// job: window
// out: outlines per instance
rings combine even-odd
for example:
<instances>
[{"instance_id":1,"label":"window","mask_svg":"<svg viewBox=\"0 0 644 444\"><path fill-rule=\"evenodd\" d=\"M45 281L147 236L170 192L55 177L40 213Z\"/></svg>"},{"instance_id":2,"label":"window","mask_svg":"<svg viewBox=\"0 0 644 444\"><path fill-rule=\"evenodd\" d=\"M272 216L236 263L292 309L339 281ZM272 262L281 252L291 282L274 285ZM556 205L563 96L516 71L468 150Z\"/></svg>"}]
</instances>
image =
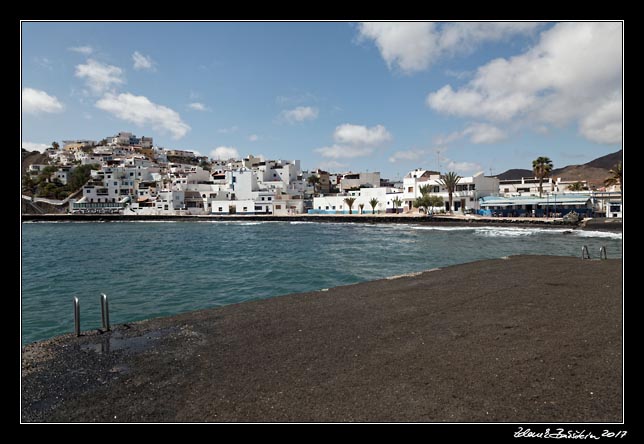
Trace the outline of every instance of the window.
<instances>
[{"instance_id":1,"label":"window","mask_svg":"<svg viewBox=\"0 0 644 444\"><path fill-rule=\"evenodd\" d=\"M131 172L129 173L130 177L133 177L135 175L133 174L135 173Z\"/></svg>"},{"instance_id":2,"label":"window","mask_svg":"<svg viewBox=\"0 0 644 444\"><path fill-rule=\"evenodd\" d=\"M320 211L322 207L320 206L318 208Z\"/></svg>"},{"instance_id":3,"label":"window","mask_svg":"<svg viewBox=\"0 0 644 444\"><path fill-rule=\"evenodd\" d=\"M473 202L474 200L473 196L472 198L471 196L469 199L470 202Z\"/></svg>"},{"instance_id":4,"label":"window","mask_svg":"<svg viewBox=\"0 0 644 444\"><path fill-rule=\"evenodd\" d=\"M440 191L440 187L438 186L434 186L433 188L433 192L436 193L438 193Z\"/></svg>"},{"instance_id":5,"label":"window","mask_svg":"<svg viewBox=\"0 0 644 444\"><path fill-rule=\"evenodd\" d=\"M332 206L332 209L335 210L336 208L336 206Z\"/></svg>"},{"instance_id":6,"label":"window","mask_svg":"<svg viewBox=\"0 0 644 444\"><path fill-rule=\"evenodd\" d=\"M115 185L113 186L117 186L118 184L119 183L115 181L113 184Z\"/></svg>"},{"instance_id":7,"label":"window","mask_svg":"<svg viewBox=\"0 0 644 444\"><path fill-rule=\"evenodd\" d=\"M268 199L270 202L272 199L272 197L269 196Z\"/></svg>"},{"instance_id":8,"label":"window","mask_svg":"<svg viewBox=\"0 0 644 444\"><path fill-rule=\"evenodd\" d=\"M262 206L255 206L255 211L262 211Z\"/></svg>"},{"instance_id":9,"label":"window","mask_svg":"<svg viewBox=\"0 0 644 444\"><path fill-rule=\"evenodd\" d=\"M504 193L509 193L509 188L504 188Z\"/></svg>"},{"instance_id":10,"label":"window","mask_svg":"<svg viewBox=\"0 0 644 444\"><path fill-rule=\"evenodd\" d=\"M329 210L329 206L326 206L326 210Z\"/></svg>"},{"instance_id":11,"label":"window","mask_svg":"<svg viewBox=\"0 0 644 444\"><path fill-rule=\"evenodd\" d=\"M222 207L218 207L218 211L221 212L223 211L223 208Z\"/></svg>"},{"instance_id":12,"label":"window","mask_svg":"<svg viewBox=\"0 0 644 444\"><path fill-rule=\"evenodd\" d=\"M166 205L168 204L164 205L164 210L168 210L168 205Z\"/></svg>"},{"instance_id":13,"label":"window","mask_svg":"<svg viewBox=\"0 0 644 444\"><path fill-rule=\"evenodd\" d=\"M247 211L247 207L243 207L243 211L246 212Z\"/></svg>"},{"instance_id":14,"label":"window","mask_svg":"<svg viewBox=\"0 0 644 444\"><path fill-rule=\"evenodd\" d=\"M278 210L282 209L281 208L281 206L282 205L279 204L275 205L275 209Z\"/></svg>"},{"instance_id":15,"label":"window","mask_svg":"<svg viewBox=\"0 0 644 444\"><path fill-rule=\"evenodd\" d=\"M411 193L413 192L413 187L408 187L408 192Z\"/></svg>"},{"instance_id":16,"label":"window","mask_svg":"<svg viewBox=\"0 0 644 444\"><path fill-rule=\"evenodd\" d=\"M264 201L265 199L265 197L261 197L261 200Z\"/></svg>"}]
</instances>

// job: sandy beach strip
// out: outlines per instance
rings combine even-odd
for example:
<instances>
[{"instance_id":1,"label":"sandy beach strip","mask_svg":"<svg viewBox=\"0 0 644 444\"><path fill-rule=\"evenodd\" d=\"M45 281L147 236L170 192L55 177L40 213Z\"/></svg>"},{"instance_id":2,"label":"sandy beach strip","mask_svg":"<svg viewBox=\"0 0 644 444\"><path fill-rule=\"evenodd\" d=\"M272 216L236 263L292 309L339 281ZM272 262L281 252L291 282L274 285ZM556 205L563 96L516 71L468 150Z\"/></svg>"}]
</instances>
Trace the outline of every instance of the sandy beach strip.
<instances>
[{"instance_id":1,"label":"sandy beach strip","mask_svg":"<svg viewBox=\"0 0 644 444\"><path fill-rule=\"evenodd\" d=\"M22 421L27 422L518 422L619 422L623 420L622 367L622 261L548 256L516 256L452 266L424 273L239 304L117 326L110 332L91 331L78 338L70 334L22 347Z\"/></svg>"}]
</instances>

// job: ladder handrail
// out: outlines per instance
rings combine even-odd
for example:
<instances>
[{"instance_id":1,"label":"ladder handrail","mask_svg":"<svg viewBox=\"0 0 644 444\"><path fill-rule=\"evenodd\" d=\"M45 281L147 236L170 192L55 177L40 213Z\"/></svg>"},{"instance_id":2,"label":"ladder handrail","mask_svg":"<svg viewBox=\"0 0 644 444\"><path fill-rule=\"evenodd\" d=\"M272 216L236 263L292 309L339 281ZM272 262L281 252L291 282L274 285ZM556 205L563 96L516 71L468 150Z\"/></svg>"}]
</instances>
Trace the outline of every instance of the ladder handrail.
<instances>
[{"instance_id":1,"label":"ladder handrail","mask_svg":"<svg viewBox=\"0 0 644 444\"><path fill-rule=\"evenodd\" d=\"M605 260L607 259L607 255L606 248L605 246L601 246L599 252L599 258Z\"/></svg>"},{"instance_id":2,"label":"ladder handrail","mask_svg":"<svg viewBox=\"0 0 644 444\"><path fill-rule=\"evenodd\" d=\"M586 245L585 244L582 248L581 256L582 260L589 259L590 259L590 255L588 249Z\"/></svg>"}]
</instances>

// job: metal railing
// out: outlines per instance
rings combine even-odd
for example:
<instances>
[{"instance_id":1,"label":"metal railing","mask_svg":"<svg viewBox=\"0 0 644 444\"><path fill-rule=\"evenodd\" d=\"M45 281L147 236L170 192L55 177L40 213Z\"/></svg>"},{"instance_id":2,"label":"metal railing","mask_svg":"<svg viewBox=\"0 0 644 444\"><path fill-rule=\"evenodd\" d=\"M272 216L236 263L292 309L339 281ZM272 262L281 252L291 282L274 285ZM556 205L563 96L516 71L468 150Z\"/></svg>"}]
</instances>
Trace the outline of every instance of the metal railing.
<instances>
[{"instance_id":1,"label":"metal railing","mask_svg":"<svg viewBox=\"0 0 644 444\"><path fill-rule=\"evenodd\" d=\"M591 259L590 256L589 251L586 245L585 244L582 248L581 257L582 260Z\"/></svg>"},{"instance_id":2,"label":"metal railing","mask_svg":"<svg viewBox=\"0 0 644 444\"><path fill-rule=\"evenodd\" d=\"M110 331L109 308L108 299L105 293L100 293L101 314L102 326L105 331ZM80 318L80 303L78 297L74 297L73 300L74 328L74 332L77 337L81 337Z\"/></svg>"},{"instance_id":3,"label":"metal railing","mask_svg":"<svg viewBox=\"0 0 644 444\"><path fill-rule=\"evenodd\" d=\"M599 252L599 256L600 260L605 260L607 259L607 255L606 248L605 246L601 246Z\"/></svg>"}]
</instances>

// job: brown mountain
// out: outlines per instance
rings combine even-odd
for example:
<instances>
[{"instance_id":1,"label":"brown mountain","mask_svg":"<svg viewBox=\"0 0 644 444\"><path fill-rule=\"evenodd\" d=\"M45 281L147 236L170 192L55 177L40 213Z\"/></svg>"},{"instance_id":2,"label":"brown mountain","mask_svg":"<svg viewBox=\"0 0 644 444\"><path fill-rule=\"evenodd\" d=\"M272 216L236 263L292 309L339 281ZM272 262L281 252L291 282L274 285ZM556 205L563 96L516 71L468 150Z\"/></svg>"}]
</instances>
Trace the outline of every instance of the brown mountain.
<instances>
[{"instance_id":1,"label":"brown mountain","mask_svg":"<svg viewBox=\"0 0 644 444\"><path fill-rule=\"evenodd\" d=\"M588 181L589 185L597 187L603 186L604 179L609 176L609 170L613 168L618 162L623 161L623 149L619 151L603 156L581 165L571 165L561 168L554 169L551 174L552 177L561 177L562 180L584 180ZM533 170L523 169L510 169L496 176L501 180L516 179L523 177L533 177Z\"/></svg>"}]
</instances>

